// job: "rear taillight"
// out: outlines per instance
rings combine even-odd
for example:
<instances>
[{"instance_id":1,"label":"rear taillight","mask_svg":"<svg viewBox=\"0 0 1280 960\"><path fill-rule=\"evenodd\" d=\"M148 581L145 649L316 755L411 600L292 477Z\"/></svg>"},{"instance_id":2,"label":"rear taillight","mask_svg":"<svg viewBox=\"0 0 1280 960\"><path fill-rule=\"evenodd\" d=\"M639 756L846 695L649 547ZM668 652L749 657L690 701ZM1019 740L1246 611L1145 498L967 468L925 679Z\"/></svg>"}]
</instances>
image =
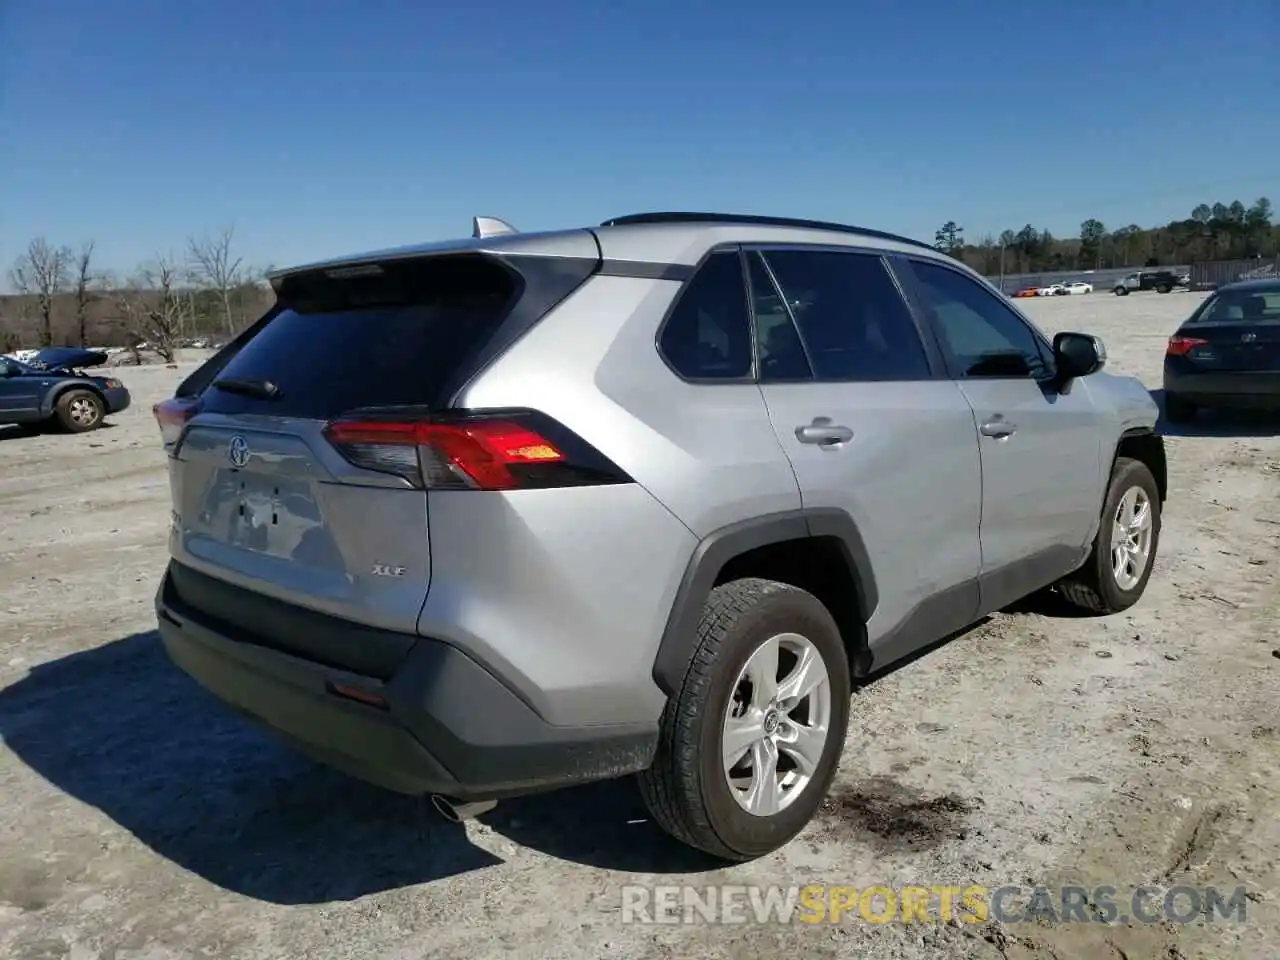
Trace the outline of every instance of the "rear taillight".
<instances>
[{"instance_id":1,"label":"rear taillight","mask_svg":"<svg viewBox=\"0 0 1280 960\"><path fill-rule=\"evenodd\" d=\"M423 489L462 489L495 491L629 482L629 476L587 443L548 416L526 410L488 412L464 411L422 416L399 412L344 416L327 424L323 433L328 441L349 463L364 469L400 476Z\"/></svg>"},{"instance_id":2,"label":"rear taillight","mask_svg":"<svg viewBox=\"0 0 1280 960\"><path fill-rule=\"evenodd\" d=\"M198 401L193 398L180 398L174 397L153 405L153 414L158 424L161 433L163 446L166 450L171 449L180 437L187 423L198 411Z\"/></svg>"},{"instance_id":3,"label":"rear taillight","mask_svg":"<svg viewBox=\"0 0 1280 960\"><path fill-rule=\"evenodd\" d=\"M1193 349L1197 347L1207 345L1208 341L1203 339L1191 337L1186 337L1175 335L1169 339L1166 352L1167 356L1183 356L1189 353Z\"/></svg>"}]
</instances>

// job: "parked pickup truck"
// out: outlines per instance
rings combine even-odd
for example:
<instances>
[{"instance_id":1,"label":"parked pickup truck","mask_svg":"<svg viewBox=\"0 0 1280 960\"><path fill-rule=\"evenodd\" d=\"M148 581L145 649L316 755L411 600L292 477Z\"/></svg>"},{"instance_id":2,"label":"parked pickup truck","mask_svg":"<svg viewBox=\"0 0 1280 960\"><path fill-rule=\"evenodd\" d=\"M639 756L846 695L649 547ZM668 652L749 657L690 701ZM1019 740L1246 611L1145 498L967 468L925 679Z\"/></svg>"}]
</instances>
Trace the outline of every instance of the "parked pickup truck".
<instances>
[{"instance_id":1,"label":"parked pickup truck","mask_svg":"<svg viewBox=\"0 0 1280 960\"><path fill-rule=\"evenodd\" d=\"M1165 270L1144 270L1132 273L1117 281L1114 287L1114 293L1118 296L1124 296L1133 291L1141 291L1154 290L1160 293L1168 293L1180 285L1182 279L1171 271Z\"/></svg>"}]
</instances>

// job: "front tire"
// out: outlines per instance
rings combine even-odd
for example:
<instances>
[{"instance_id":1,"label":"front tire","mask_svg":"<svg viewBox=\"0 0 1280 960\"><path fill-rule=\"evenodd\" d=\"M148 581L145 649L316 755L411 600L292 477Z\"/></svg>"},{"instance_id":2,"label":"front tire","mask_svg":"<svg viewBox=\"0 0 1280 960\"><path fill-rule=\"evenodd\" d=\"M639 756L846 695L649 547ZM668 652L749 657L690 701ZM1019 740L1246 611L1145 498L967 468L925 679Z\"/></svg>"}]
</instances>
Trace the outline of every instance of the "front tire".
<instances>
[{"instance_id":1,"label":"front tire","mask_svg":"<svg viewBox=\"0 0 1280 960\"><path fill-rule=\"evenodd\" d=\"M654 819L664 830L686 844L728 861L748 861L783 847L811 821L834 778L847 730L851 695L849 663L838 628L826 607L809 593L776 581L748 578L717 586L708 598L698 629L699 641L682 684L665 709L653 766L637 776L641 794Z\"/></svg>"},{"instance_id":2,"label":"front tire","mask_svg":"<svg viewBox=\"0 0 1280 960\"><path fill-rule=\"evenodd\" d=\"M1140 461L1118 457L1111 474L1098 531L1088 559L1081 568L1058 584L1059 592L1074 605L1096 614L1113 614L1129 608L1141 598L1149 580L1157 553L1161 524L1161 504L1157 484L1148 467Z\"/></svg>"},{"instance_id":3,"label":"front tire","mask_svg":"<svg viewBox=\"0 0 1280 960\"><path fill-rule=\"evenodd\" d=\"M1127 296L1129 292L1126 287L1117 287L1115 290L1115 294L1118 296Z\"/></svg>"},{"instance_id":4,"label":"front tire","mask_svg":"<svg viewBox=\"0 0 1280 960\"><path fill-rule=\"evenodd\" d=\"M100 426L105 415L105 406L100 397L88 390L69 390L56 400L55 417L62 429L68 432L77 433L95 429Z\"/></svg>"}]
</instances>

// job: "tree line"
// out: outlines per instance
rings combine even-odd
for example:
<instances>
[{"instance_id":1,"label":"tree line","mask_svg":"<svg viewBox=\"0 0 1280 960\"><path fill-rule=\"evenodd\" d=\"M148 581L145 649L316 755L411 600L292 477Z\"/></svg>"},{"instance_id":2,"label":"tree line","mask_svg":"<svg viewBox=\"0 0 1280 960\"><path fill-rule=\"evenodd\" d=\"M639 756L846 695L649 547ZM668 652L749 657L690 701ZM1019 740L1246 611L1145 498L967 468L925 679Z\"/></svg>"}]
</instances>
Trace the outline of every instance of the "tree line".
<instances>
[{"instance_id":1,"label":"tree line","mask_svg":"<svg viewBox=\"0 0 1280 960\"><path fill-rule=\"evenodd\" d=\"M189 238L181 256L159 256L123 276L98 269L92 240L77 248L55 245L43 237L34 238L8 271L14 295L0 296L0 353L31 346L147 347L169 362L180 344L198 340L221 341L231 337L268 308L273 298L265 277L270 269L248 265L235 249L234 227L209 235ZM1191 264L1200 261L1280 256L1280 225L1274 225L1271 201L1263 196L1247 207L1239 201L1196 205L1188 218L1148 229L1132 224L1111 230L1094 217L1083 221L1077 237L1061 238L1030 224L966 241L964 228L954 221L946 221L935 234L936 247L986 275Z\"/></svg>"},{"instance_id":2,"label":"tree line","mask_svg":"<svg viewBox=\"0 0 1280 960\"><path fill-rule=\"evenodd\" d=\"M98 268L95 258L96 246L92 240L76 248L55 244L43 237L34 238L12 266L7 277L14 294L0 297L0 353L26 347L72 346L145 348L171 362L179 345L200 340L219 342L231 337L263 312L273 299L265 278L270 269L251 266L236 252L233 226L210 235L189 237L182 255L161 255L122 276Z\"/></svg>"},{"instance_id":3,"label":"tree line","mask_svg":"<svg viewBox=\"0 0 1280 960\"><path fill-rule=\"evenodd\" d=\"M964 228L952 220L943 224L936 233L934 246L986 275L1185 265L1197 262L1280 256L1280 226L1272 223L1273 209L1270 201L1263 196L1247 207L1241 201L1197 205L1186 219L1172 221L1163 226L1145 228L1132 224L1111 230L1095 217L1084 220L1076 237L1055 237L1050 231L1027 224L1019 230L1006 229L997 235L985 233L972 243L965 240Z\"/></svg>"}]
</instances>

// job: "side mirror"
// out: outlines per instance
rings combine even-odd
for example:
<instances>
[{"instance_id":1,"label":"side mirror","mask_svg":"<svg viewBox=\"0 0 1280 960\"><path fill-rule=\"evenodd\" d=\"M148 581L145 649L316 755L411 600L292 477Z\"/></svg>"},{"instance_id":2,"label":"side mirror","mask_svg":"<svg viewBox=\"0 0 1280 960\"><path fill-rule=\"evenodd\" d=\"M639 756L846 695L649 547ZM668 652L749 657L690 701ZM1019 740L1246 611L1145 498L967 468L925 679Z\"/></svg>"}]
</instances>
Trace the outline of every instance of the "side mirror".
<instances>
[{"instance_id":1,"label":"side mirror","mask_svg":"<svg viewBox=\"0 0 1280 960\"><path fill-rule=\"evenodd\" d=\"M1071 332L1062 332L1055 335L1053 342L1053 348L1059 381L1064 383L1072 379L1088 376L1103 369L1107 359L1106 349L1100 338L1087 334Z\"/></svg>"}]
</instances>

